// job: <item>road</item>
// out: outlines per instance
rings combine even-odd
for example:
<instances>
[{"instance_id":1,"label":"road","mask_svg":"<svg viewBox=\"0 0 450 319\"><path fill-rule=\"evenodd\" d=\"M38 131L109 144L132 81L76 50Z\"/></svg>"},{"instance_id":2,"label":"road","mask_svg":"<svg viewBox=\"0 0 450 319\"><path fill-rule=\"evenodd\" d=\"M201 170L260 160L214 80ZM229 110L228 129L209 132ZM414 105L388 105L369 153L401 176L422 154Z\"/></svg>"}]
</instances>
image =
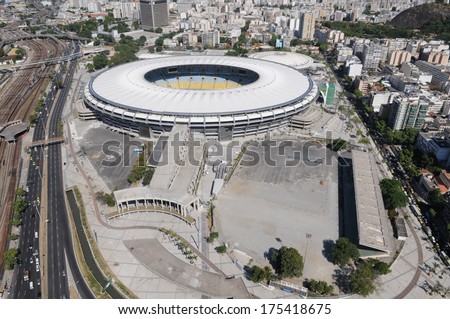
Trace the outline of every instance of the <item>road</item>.
<instances>
[{"instance_id":1,"label":"road","mask_svg":"<svg viewBox=\"0 0 450 319\"><path fill-rule=\"evenodd\" d=\"M48 226L47 256L48 274L48 299L59 299L70 298L68 283L68 275L66 263L66 258L68 263L73 280L76 286L81 298L94 298L94 296L85 282L77 264L74 252L65 199L64 194L64 185L62 167L61 144L48 145L48 173L47 178L48 182L47 189L47 217L49 221ZM62 124L61 117L62 111L67 100L68 94L75 70L76 60L69 63L67 74L64 80L62 88L56 102L55 107L49 125L49 137L54 137L58 136L60 123ZM75 44L75 53L79 51L79 45Z\"/></svg>"},{"instance_id":2,"label":"road","mask_svg":"<svg viewBox=\"0 0 450 319\"><path fill-rule=\"evenodd\" d=\"M16 269L15 274L16 279L12 289L14 299L42 298L41 284L41 271L36 266L36 259L40 255L38 250L40 237L36 238L36 234L39 230L41 198L43 162L47 160L47 225L48 229L47 248L46 254L40 254L47 259L47 276L48 298L53 299L59 299L70 298L66 262L67 261L75 284L81 298L95 298L84 280L76 262L68 220L68 216L64 198L64 188L61 158L61 144L47 146L47 151L42 147L35 147L30 150L30 160L27 183L29 190L26 198L30 205L24 214L19 245L21 252L19 256L21 263ZM58 83L62 77L61 70L56 76L46 100L46 106L42 111L33 135L33 141L45 140L46 136L51 137L58 135L58 128L61 115L69 90L75 69L76 61L72 61L70 65L61 90L54 106L54 110L47 126L48 118L53 105ZM24 280L24 271L29 271L29 281ZM79 50L78 44L75 45L75 52ZM32 290L29 282L34 282ZM70 54L67 49L65 55Z\"/></svg>"},{"instance_id":3,"label":"road","mask_svg":"<svg viewBox=\"0 0 450 319\"><path fill-rule=\"evenodd\" d=\"M16 269L15 273L16 283L13 288L13 299L21 299L40 298L42 293L40 283L41 281L41 273L36 266L36 258L39 258L39 236L41 200L42 178L42 172L44 160L44 151L42 147L30 148L30 159L27 182L28 192L26 198L29 205L22 217L22 223L20 235L19 246L20 251L19 258L21 262ZM52 105L52 101L56 92L56 85L53 85L46 99L46 106L41 110L41 114L34 130L33 137L33 141L37 141L45 139L45 127ZM24 281L24 271L29 271L29 280ZM55 78L54 84L61 77L60 73ZM33 282L33 289L31 289L30 282ZM36 238L36 231L38 233Z\"/></svg>"}]
</instances>

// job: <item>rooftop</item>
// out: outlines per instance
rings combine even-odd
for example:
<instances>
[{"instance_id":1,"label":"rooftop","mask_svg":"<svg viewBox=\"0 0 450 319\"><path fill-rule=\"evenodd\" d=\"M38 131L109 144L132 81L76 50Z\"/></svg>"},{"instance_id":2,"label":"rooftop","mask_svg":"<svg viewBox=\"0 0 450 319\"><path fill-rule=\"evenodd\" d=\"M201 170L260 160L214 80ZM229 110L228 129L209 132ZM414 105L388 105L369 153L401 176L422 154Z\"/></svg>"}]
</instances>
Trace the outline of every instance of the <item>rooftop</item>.
<instances>
[{"instance_id":1,"label":"rooftop","mask_svg":"<svg viewBox=\"0 0 450 319\"><path fill-rule=\"evenodd\" d=\"M376 250L387 252L392 252L394 248L389 237L389 230L390 224L385 210L379 185L379 180L376 170L376 165L373 158L369 153L354 150L352 151L353 163L353 169L357 220L359 239L359 244Z\"/></svg>"},{"instance_id":2,"label":"rooftop","mask_svg":"<svg viewBox=\"0 0 450 319\"><path fill-rule=\"evenodd\" d=\"M310 78L291 67L278 63L261 60L221 56L178 56L174 57L163 57L124 64L107 70L94 77L88 85L90 95L113 106L132 111L138 111L187 116L209 114L229 114L268 110L304 100L315 89L315 84ZM158 86L148 81L144 76L153 70L164 69L171 73L176 72L177 66L204 66L212 70L217 66L224 68L231 67L244 73L248 70L255 72L259 75L257 80L249 84L234 88L215 90L178 89Z\"/></svg>"}]
</instances>

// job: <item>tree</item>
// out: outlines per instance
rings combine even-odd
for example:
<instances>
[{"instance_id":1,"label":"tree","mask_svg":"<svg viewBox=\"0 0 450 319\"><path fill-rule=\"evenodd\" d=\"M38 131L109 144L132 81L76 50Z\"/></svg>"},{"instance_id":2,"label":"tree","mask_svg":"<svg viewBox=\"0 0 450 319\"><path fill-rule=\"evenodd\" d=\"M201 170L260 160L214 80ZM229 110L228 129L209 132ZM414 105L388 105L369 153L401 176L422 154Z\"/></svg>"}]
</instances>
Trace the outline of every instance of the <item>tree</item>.
<instances>
[{"instance_id":1,"label":"tree","mask_svg":"<svg viewBox=\"0 0 450 319\"><path fill-rule=\"evenodd\" d=\"M330 149L336 152L341 150L345 148L347 146L347 142L345 140L338 138L327 145Z\"/></svg>"},{"instance_id":2,"label":"tree","mask_svg":"<svg viewBox=\"0 0 450 319\"><path fill-rule=\"evenodd\" d=\"M359 258L360 254L358 248L353 244L347 239L347 238L343 237L338 239L333 247L331 252L331 256L333 263L338 265L342 267L349 263L353 260Z\"/></svg>"},{"instance_id":3,"label":"tree","mask_svg":"<svg viewBox=\"0 0 450 319\"><path fill-rule=\"evenodd\" d=\"M132 26L134 30L135 30L139 29L140 23L137 19L136 21L133 21Z\"/></svg>"},{"instance_id":4,"label":"tree","mask_svg":"<svg viewBox=\"0 0 450 319\"><path fill-rule=\"evenodd\" d=\"M93 64L95 69L98 70L99 70L107 66L108 64L108 58L107 56L103 54L99 54L93 58Z\"/></svg>"},{"instance_id":5,"label":"tree","mask_svg":"<svg viewBox=\"0 0 450 319\"><path fill-rule=\"evenodd\" d=\"M333 286L324 281L319 281L312 279L308 281L306 285L310 292L314 294L321 295L332 295L334 290Z\"/></svg>"},{"instance_id":6,"label":"tree","mask_svg":"<svg viewBox=\"0 0 450 319\"><path fill-rule=\"evenodd\" d=\"M251 269L251 280L256 283L258 283L264 280L268 282L271 279L272 275L272 271L270 267L266 266L264 268L254 265Z\"/></svg>"},{"instance_id":7,"label":"tree","mask_svg":"<svg viewBox=\"0 0 450 319\"><path fill-rule=\"evenodd\" d=\"M18 249L16 248L12 248L8 250L3 254L3 260L4 268L8 270L12 270L13 269L16 262L16 258L18 254Z\"/></svg>"},{"instance_id":8,"label":"tree","mask_svg":"<svg viewBox=\"0 0 450 319\"><path fill-rule=\"evenodd\" d=\"M211 232L209 236L206 240L207 240L207 243L213 243L215 239L217 239L219 237L219 233L217 232Z\"/></svg>"},{"instance_id":9,"label":"tree","mask_svg":"<svg viewBox=\"0 0 450 319\"><path fill-rule=\"evenodd\" d=\"M374 292L376 288L374 281L375 275L372 268L370 264L364 263L359 267L350 275L349 282L349 286L352 293L359 294L363 296L366 296Z\"/></svg>"},{"instance_id":10,"label":"tree","mask_svg":"<svg viewBox=\"0 0 450 319\"><path fill-rule=\"evenodd\" d=\"M256 283L258 283L264 280L265 279L265 275L264 271L261 267L254 265L251 269L251 280Z\"/></svg>"},{"instance_id":11,"label":"tree","mask_svg":"<svg viewBox=\"0 0 450 319\"><path fill-rule=\"evenodd\" d=\"M445 198L442 194L439 189L434 189L430 191L428 195L428 200L430 204L430 205L434 210L439 212L444 210L445 206Z\"/></svg>"},{"instance_id":12,"label":"tree","mask_svg":"<svg viewBox=\"0 0 450 319\"><path fill-rule=\"evenodd\" d=\"M289 277L287 278L294 277L298 277L302 276L302 272L304 267L304 263L303 258L298 251L294 248L290 247L282 246L277 253L272 254L272 260L275 266L276 271L282 278Z\"/></svg>"},{"instance_id":13,"label":"tree","mask_svg":"<svg viewBox=\"0 0 450 319\"><path fill-rule=\"evenodd\" d=\"M380 275L385 275L391 272L391 271L389 268L389 264L386 264L388 263L372 258L370 258L365 261L372 267L372 268L377 276Z\"/></svg>"},{"instance_id":14,"label":"tree","mask_svg":"<svg viewBox=\"0 0 450 319\"><path fill-rule=\"evenodd\" d=\"M88 72L93 72L94 70L95 69L93 64L91 63L87 63L86 65Z\"/></svg>"},{"instance_id":15,"label":"tree","mask_svg":"<svg viewBox=\"0 0 450 319\"><path fill-rule=\"evenodd\" d=\"M227 252L227 248L223 243L223 245L216 247L216 251L221 254L223 254Z\"/></svg>"},{"instance_id":16,"label":"tree","mask_svg":"<svg viewBox=\"0 0 450 319\"><path fill-rule=\"evenodd\" d=\"M384 179L380 182L380 186L383 198L384 204L387 209L395 209L401 207L405 207L408 202L408 198L404 193L402 189L402 185L399 180L391 179Z\"/></svg>"}]
</instances>

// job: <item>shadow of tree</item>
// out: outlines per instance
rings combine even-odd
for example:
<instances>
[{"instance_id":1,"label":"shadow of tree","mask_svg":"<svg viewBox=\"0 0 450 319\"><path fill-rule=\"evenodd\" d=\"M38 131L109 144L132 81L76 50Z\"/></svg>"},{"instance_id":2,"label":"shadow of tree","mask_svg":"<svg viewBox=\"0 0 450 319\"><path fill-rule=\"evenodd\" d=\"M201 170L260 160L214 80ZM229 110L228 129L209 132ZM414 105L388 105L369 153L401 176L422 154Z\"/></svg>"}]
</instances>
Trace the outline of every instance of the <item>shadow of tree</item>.
<instances>
[{"instance_id":1,"label":"shadow of tree","mask_svg":"<svg viewBox=\"0 0 450 319\"><path fill-rule=\"evenodd\" d=\"M333 240L327 239L325 240L323 240L323 248L322 253L325 258L330 262L333 263L332 255L332 251L335 245L335 243Z\"/></svg>"},{"instance_id":2,"label":"shadow of tree","mask_svg":"<svg viewBox=\"0 0 450 319\"><path fill-rule=\"evenodd\" d=\"M332 277L336 284L339 288L341 292L347 294L351 292L349 284L350 275L352 271L352 269L347 267L346 268L342 268L336 269Z\"/></svg>"},{"instance_id":3,"label":"shadow of tree","mask_svg":"<svg viewBox=\"0 0 450 319\"><path fill-rule=\"evenodd\" d=\"M264 258L268 260L273 269L278 269L277 259L274 257L278 255L279 249L272 247L268 249L268 251L264 252Z\"/></svg>"}]
</instances>

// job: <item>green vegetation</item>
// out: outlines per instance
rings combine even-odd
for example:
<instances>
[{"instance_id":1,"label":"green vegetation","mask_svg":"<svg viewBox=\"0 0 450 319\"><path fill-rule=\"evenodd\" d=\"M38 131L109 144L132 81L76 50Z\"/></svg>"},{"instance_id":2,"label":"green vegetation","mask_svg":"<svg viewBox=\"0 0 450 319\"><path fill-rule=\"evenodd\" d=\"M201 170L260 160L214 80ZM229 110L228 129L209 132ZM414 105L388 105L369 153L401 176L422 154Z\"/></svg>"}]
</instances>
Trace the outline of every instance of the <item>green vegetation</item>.
<instances>
[{"instance_id":1,"label":"green vegetation","mask_svg":"<svg viewBox=\"0 0 450 319\"><path fill-rule=\"evenodd\" d=\"M22 47L17 47L15 53L17 61L18 60L22 60L26 54L26 53L25 49L21 48Z\"/></svg>"},{"instance_id":2,"label":"green vegetation","mask_svg":"<svg viewBox=\"0 0 450 319\"><path fill-rule=\"evenodd\" d=\"M344 32L346 36L350 37L373 38L410 38L414 36L414 31L410 30L395 28L388 24L375 24L360 22L337 22L327 21L322 23L323 26L336 30L340 30Z\"/></svg>"},{"instance_id":3,"label":"green vegetation","mask_svg":"<svg viewBox=\"0 0 450 319\"><path fill-rule=\"evenodd\" d=\"M18 249L16 248L12 248L8 250L3 254L3 258L2 261L4 269L8 270L12 270L14 267L16 262L16 258L18 254Z\"/></svg>"},{"instance_id":4,"label":"green vegetation","mask_svg":"<svg viewBox=\"0 0 450 319\"><path fill-rule=\"evenodd\" d=\"M88 224L85 208L82 196L78 188L74 187L73 189L79 209L84 234L86 234L87 239L96 263L106 277L114 279L114 285L120 290L122 294L129 298L133 299L137 298L115 275L111 270L101 254L90 230L90 226ZM102 292L102 286L97 281L89 268L82 257L83 253L79 244L79 240L77 240L78 245L75 246L79 258L82 262L80 263L84 278L86 278L90 287L95 294L97 299L101 299L110 298L110 296ZM76 232L74 236L78 236Z\"/></svg>"},{"instance_id":5,"label":"green vegetation","mask_svg":"<svg viewBox=\"0 0 450 319\"><path fill-rule=\"evenodd\" d=\"M333 286L324 281L319 281L312 279L305 283L305 285L308 289L309 290L309 294L313 296L328 296L333 295L334 290Z\"/></svg>"},{"instance_id":6,"label":"green vegetation","mask_svg":"<svg viewBox=\"0 0 450 319\"><path fill-rule=\"evenodd\" d=\"M334 140L326 146L328 147L332 150L336 152L341 150L345 148L346 148L347 144L348 143L344 140L339 138L335 140Z\"/></svg>"},{"instance_id":7,"label":"green vegetation","mask_svg":"<svg viewBox=\"0 0 450 319\"><path fill-rule=\"evenodd\" d=\"M407 196L403 193L402 185L399 180L393 179L384 179L380 182L380 186L383 198L384 204L387 209L394 209L407 206L408 201Z\"/></svg>"},{"instance_id":8,"label":"green vegetation","mask_svg":"<svg viewBox=\"0 0 450 319\"><path fill-rule=\"evenodd\" d=\"M134 166L127 179L129 183L134 183L138 181L142 180L142 183L144 186L149 185L154 173L154 168L152 167L147 167L146 164L146 160L145 155L146 154L143 153L139 154L139 156L138 160L134 165Z\"/></svg>"},{"instance_id":9,"label":"green vegetation","mask_svg":"<svg viewBox=\"0 0 450 319\"><path fill-rule=\"evenodd\" d=\"M337 240L331 251L331 258L334 264L336 264L342 267L348 264L352 261L358 259L360 255L359 251L355 245L350 242L347 238L343 237Z\"/></svg>"},{"instance_id":10,"label":"green vegetation","mask_svg":"<svg viewBox=\"0 0 450 319\"><path fill-rule=\"evenodd\" d=\"M363 296L366 296L374 292L375 292L376 288L374 280L375 280L374 272L373 271L369 264L364 263L359 267L350 275L349 279L349 283L350 289L352 293L359 294Z\"/></svg>"},{"instance_id":11,"label":"green vegetation","mask_svg":"<svg viewBox=\"0 0 450 319\"><path fill-rule=\"evenodd\" d=\"M146 167L144 166L135 166L129 174L127 179L129 183L134 183L142 179L146 170Z\"/></svg>"},{"instance_id":12,"label":"green vegetation","mask_svg":"<svg viewBox=\"0 0 450 319\"><path fill-rule=\"evenodd\" d=\"M116 203L115 199L112 193L110 194L101 191L97 191L99 192L96 192L96 196L97 200L104 204L105 204L110 207L114 207Z\"/></svg>"},{"instance_id":13,"label":"green vegetation","mask_svg":"<svg viewBox=\"0 0 450 319\"><path fill-rule=\"evenodd\" d=\"M58 121L57 134L58 137L62 137L63 135L63 122L60 118Z\"/></svg>"},{"instance_id":14,"label":"green vegetation","mask_svg":"<svg viewBox=\"0 0 450 319\"><path fill-rule=\"evenodd\" d=\"M443 212L445 208L446 202L444 195L441 193L439 189L434 189L429 192L427 199L428 198L429 203L433 210L437 212Z\"/></svg>"},{"instance_id":15,"label":"green vegetation","mask_svg":"<svg viewBox=\"0 0 450 319\"><path fill-rule=\"evenodd\" d=\"M263 268L260 267L256 265L253 265L251 269L251 280L256 283L263 281L269 282L273 276L273 273L271 268L267 266Z\"/></svg>"},{"instance_id":16,"label":"green vegetation","mask_svg":"<svg viewBox=\"0 0 450 319\"><path fill-rule=\"evenodd\" d=\"M211 232L209 236L206 239L207 243L214 243L214 240L218 238L219 237L219 233L217 232Z\"/></svg>"},{"instance_id":17,"label":"green vegetation","mask_svg":"<svg viewBox=\"0 0 450 319\"><path fill-rule=\"evenodd\" d=\"M25 198L25 191L21 188L20 188L16 190L16 199L13 205L13 218L11 222L11 225L16 226L16 227L22 224L22 215L28 207L28 203Z\"/></svg>"},{"instance_id":18,"label":"green vegetation","mask_svg":"<svg viewBox=\"0 0 450 319\"><path fill-rule=\"evenodd\" d=\"M291 247L282 246L279 250L272 255L271 258L273 264L276 272L280 277L285 278L298 277L302 276L302 272L304 267L304 263L303 258L300 254L295 248Z\"/></svg>"},{"instance_id":19,"label":"green vegetation","mask_svg":"<svg viewBox=\"0 0 450 319\"><path fill-rule=\"evenodd\" d=\"M8 236L8 240L17 240L19 237L19 235L14 233L13 234L9 234Z\"/></svg>"},{"instance_id":20,"label":"green vegetation","mask_svg":"<svg viewBox=\"0 0 450 319\"><path fill-rule=\"evenodd\" d=\"M107 66L108 64L108 57L104 54L103 53L96 55L93 59L93 67L97 70L99 70Z\"/></svg>"},{"instance_id":21,"label":"green vegetation","mask_svg":"<svg viewBox=\"0 0 450 319\"><path fill-rule=\"evenodd\" d=\"M80 37L88 38L92 38L92 32L96 31L98 27L98 22L94 19L89 19L89 20L71 23L66 25L61 24L57 26L62 30L70 32L74 32ZM107 30L107 28L104 29Z\"/></svg>"},{"instance_id":22,"label":"green vegetation","mask_svg":"<svg viewBox=\"0 0 450 319\"><path fill-rule=\"evenodd\" d=\"M37 101L34 112L31 115L30 113L29 120L31 125L33 126L36 124L40 111L41 113L42 108L45 104L45 101L42 95L41 98Z\"/></svg>"},{"instance_id":23,"label":"green vegetation","mask_svg":"<svg viewBox=\"0 0 450 319\"><path fill-rule=\"evenodd\" d=\"M216 251L221 254L223 254L227 252L227 248L225 244L222 245L217 247L216 246Z\"/></svg>"},{"instance_id":24,"label":"green vegetation","mask_svg":"<svg viewBox=\"0 0 450 319\"><path fill-rule=\"evenodd\" d=\"M376 290L375 280L378 276L386 274L390 272L388 264L384 262L371 258L366 261L360 263L356 269L350 274L349 279L349 286L351 293L355 293L364 296L366 296L372 293Z\"/></svg>"}]
</instances>

